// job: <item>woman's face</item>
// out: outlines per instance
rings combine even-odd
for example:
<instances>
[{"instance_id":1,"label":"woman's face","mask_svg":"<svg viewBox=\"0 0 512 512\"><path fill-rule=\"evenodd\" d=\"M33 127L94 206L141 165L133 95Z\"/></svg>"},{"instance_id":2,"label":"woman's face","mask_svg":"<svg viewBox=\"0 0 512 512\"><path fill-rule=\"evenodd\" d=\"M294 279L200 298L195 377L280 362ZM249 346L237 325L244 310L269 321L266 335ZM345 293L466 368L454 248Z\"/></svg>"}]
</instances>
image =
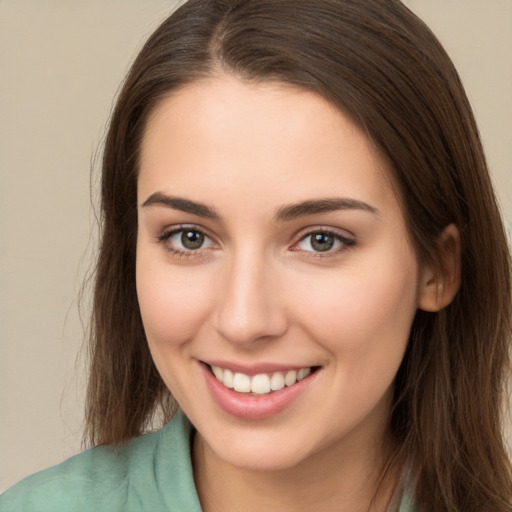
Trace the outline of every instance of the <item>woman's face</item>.
<instances>
[{"instance_id":1,"label":"woman's face","mask_svg":"<svg viewBox=\"0 0 512 512\"><path fill-rule=\"evenodd\" d=\"M160 374L212 454L237 467L266 470L289 468L322 454L364 451L382 438L389 417L393 380L403 357L421 291L417 259L407 235L405 222L384 161L367 138L353 123L318 95L280 84L245 83L233 77L223 76L190 84L163 101L150 118L142 145L138 194L137 289L142 317L151 353Z\"/></svg>"}]
</instances>

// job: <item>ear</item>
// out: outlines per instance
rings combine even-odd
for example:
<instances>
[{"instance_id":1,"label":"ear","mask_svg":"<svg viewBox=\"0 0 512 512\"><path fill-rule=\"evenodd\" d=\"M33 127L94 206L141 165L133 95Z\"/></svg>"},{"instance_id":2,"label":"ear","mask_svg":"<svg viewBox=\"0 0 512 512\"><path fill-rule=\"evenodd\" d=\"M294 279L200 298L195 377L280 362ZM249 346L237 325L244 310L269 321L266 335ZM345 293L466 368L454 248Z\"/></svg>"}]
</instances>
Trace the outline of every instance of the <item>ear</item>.
<instances>
[{"instance_id":1,"label":"ear","mask_svg":"<svg viewBox=\"0 0 512 512\"><path fill-rule=\"evenodd\" d=\"M419 295L418 307L424 311L433 312L439 311L451 303L455 296L460 286L461 274L461 246L459 230L454 224L450 224L442 232L437 241L437 256L438 266L431 268L427 267L423 269L421 276Z\"/></svg>"}]
</instances>

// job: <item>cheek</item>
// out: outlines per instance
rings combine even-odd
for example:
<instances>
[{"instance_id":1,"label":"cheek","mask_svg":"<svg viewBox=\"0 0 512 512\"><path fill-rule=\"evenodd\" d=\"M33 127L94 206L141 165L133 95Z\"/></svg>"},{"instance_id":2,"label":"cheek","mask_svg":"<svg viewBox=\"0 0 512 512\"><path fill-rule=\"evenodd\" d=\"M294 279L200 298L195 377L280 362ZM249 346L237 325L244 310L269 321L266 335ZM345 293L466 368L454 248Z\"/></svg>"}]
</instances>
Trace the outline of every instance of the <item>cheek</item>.
<instances>
[{"instance_id":1,"label":"cheek","mask_svg":"<svg viewBox=\"0 0 512 512\"><path fill-rule=\"evenodd\" d=\"M309 327L311 335L318 339L331 352L343 352L354 357L371 358L373 354L383 354L387 351L395 350L401 354L407 342L413 318L417 309L417 268L414 258L385 258L381 256L378 265L364 265L341 269L338 275L326 276L325 280L317 280L315 286L305 282L301 294L297 289L294 295L304 297L301 308L310 320Z\"/></svg>"},{"instance_id":2,"label":"cheek","mask_svg":"<svg viewBox=\"0 0 512 512\"><path fill-rule=\"evenodd\" d=\"M212 301L207 286L200 271L191 268L184 272L173 272L173 267L167 264L145 264L144 259L141 254L137 261L137 292L142 319L148 340L150 344L176 346L191 339L208 314L208 306Z\"/></svg>"}]
</instances>

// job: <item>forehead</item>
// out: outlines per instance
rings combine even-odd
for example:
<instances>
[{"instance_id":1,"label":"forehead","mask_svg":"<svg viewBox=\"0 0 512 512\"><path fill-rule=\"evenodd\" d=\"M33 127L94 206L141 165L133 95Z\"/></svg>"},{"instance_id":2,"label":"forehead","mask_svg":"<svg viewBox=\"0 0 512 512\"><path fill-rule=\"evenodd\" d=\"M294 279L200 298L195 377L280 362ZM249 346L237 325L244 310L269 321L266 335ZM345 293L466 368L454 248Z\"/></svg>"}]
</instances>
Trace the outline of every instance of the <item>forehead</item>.
<instances>
[{"instance_id":1,"label":"forehead","mask_svg":"<svg viewBox=\"0 0 512 512\"><path fill-rule=\"evenodd\" d=\"M162 100L149 118L141 148L139 184L139 195L147 195L167 188L193 194L197 200L210 200L214 190L218 198L222 189L253 191L253 200L258 194L292 200L302 200L312 196L322 197L333 193L352 196L356 199L372 199L379 202L395 199L388 169L385 160L365 134L346 116L318 94L281 83L248 83L231 76L220 76L191 83Z\"/></svg>"}]
</instances>

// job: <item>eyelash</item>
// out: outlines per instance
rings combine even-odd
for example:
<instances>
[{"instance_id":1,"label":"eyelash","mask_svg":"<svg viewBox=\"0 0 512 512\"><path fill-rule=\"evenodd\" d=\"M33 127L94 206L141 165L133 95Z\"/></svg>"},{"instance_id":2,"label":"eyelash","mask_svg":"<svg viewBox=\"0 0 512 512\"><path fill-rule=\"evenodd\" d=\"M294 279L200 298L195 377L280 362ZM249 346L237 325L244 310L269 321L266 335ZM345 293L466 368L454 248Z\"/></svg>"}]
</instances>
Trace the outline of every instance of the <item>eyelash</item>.
<instances>
[{"instance_id":1,"label":"eyelash","mask_svg":"<svg viewBox=\"0 0 512 512\"><path fill-rule=\"evenodd\" d=\"M332 230L319 228L308 232L301 237L289 250L300 252L301 249L296 248L298 245L314 235L322 235L332 237L334 240L342 245L334 250L319 251L311 250L302 250L310 258L325 258L337 256L340 252L344 252L355 245L355 240L342 235ZM196 256L209 248L201 247L197 249L180 249L169 243L169 241L173 236L187 231L199 234L210 241L213 246L215 244L207 234L201 229L195 226L190 226L184 225L168 231L157 237L157 241L163 245L168 252L177 257L182 258L188 258Z\"/></svg>"}]
</instances>

